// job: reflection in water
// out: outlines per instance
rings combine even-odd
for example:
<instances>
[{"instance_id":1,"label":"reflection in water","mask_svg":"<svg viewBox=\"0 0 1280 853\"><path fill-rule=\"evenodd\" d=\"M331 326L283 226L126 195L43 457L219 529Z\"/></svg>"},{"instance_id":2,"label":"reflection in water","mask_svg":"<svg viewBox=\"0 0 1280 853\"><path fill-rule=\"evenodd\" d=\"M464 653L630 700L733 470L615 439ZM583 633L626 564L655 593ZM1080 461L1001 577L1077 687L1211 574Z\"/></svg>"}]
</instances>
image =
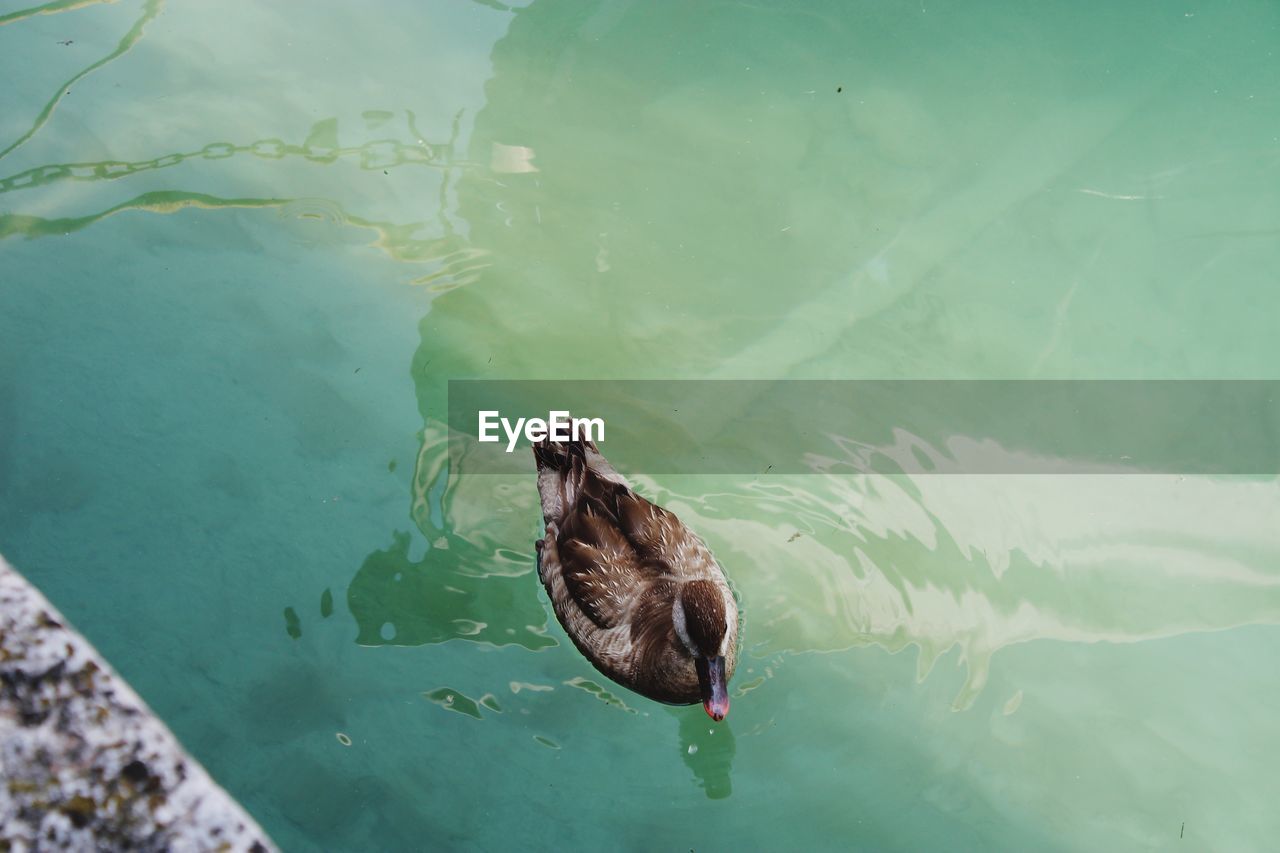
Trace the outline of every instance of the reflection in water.
<instances>
[{"instance_id":1,"label":"reflection in water","mask_svg":"<svg viewBox=\"0 0 1280 853\"><path fill-rule=\"evenodd\" d=\"M114 161L46 164L0 179L0 193L41 187L63 181L119 180L147 172L174 167L192 159L221 160L247 154L266 160L279 160L288 157L300 157L315 163L331 163L341 158L358 158L360 166L364 170L387 169L407 165L419 165L440 168L448 167L449 146L435 148L420 138L413 142L385 139L365 143L359 146L339 146L338 141L338 121L332 118L317 123L303 144L290 144L278 139L262 139L242 146L227 142L213 142L196 151L175 152L144 160L130 162ZM409 113L407 118L410 131L416 134L413 114Z\"/></svg>"},{"instance_id":2,"label":"reflection in water","mask_svg":"<svg viewBox=\"0 0 1280 853\"><path fill-rule=\"evenodd\" d=\"M202 194L177 191L158 191L146 193L97 213L83 216L53 219L21 214L0 214L0 239L18 235L34 238L69 234L88 227L115 214L134 210L170 214L189 208L220 209L246 209L278 207L286 202L282 199L223 199Z\"/></svg>"},{"instance_id":3,"label":"reflection in water","mask_svg":"<svg viewBox=\"0 0 1280 853\"><path fill-rule=\"evenodd\" d=\"M699 706L674 712L679 716L679 741L682 759L692 772L709 799L726 799L732 794L731 774L732 765L736 752L736 744L730 723L727 719L719 724L711 724Z\"/></svg>"},{"instance_id":4,"label":"reflection in water","mask_svg":"<svg viewBox=\"0 0 1280 853\"><path fill-rule=\"evenodd\" d=\"M111 53L77 73L60 86L42 109L29 129L12 143L0 151L1 159L30 140L48 121L62 98L69 93L72 86L93 72L126 53L140 40L147 25L158 16L164 6L164 0L146 0L141 16L121 39L115 49ZM32 14L43 14L77 9L89 4L77 3L67 5L55 3L47 6L18 12L0 19L0 24L9 23Z\"/></svg>"},{"instance_id":5,"label":"reflection in water","mask_svg":"<svg viewBox=\"0 0 1280 853\"><path fill-rule=\"evenodd\" d=\"M171 214L187 209L279 209L282 215L309 220L316 209L324 211L324 219L376 232L372 244L395 259L429 267L410 282L442 294L472 282L488 264L485 253L458 237L448 211L454 171L472 167L455 156L463 112L455 115L447 142L429 142L412 110L404 110L399 140L390 125L398 114L384 110L366 110L360 115L364 131L378 136L355 145L339 144L339 120L334 116L314 122L302 144L266 137L243 145L219 140L194 150L174 151L136 161L113 160L47 163L0 178L0 195L23 190L53 189L62 182L130 184L143 176L194 162L213 163L228 177L235 169L237 157L251 156L258 161L300 161L320 165L357 160L360 170L389 173L399 167L425 167L440 173L435 221L394 222L348 212L340 201L276 195L230 197L175 188L145 191L92 213L58 217L42 216L6 211L0 213L0 240L14 236L36 237L63 236L84 229L118 213L137 211ZM142 40L147 25L161 13L165 0L146 0L142 12L112 53L75 73L46 103L28 130L0 151L0 160L30 140L45 126L72 85L122 55ZM76 0L22 10L0 17L0 25L35 15L69 11L98 3Z\"/></svg>"},{"instance_id":6,"label":"reflection in water","mask_svg":"<svg viewBox=\"0 0 1280 853\"><path fill-rule=\"evenodd\" d=\"M429 550L420 561L409 559L409 534L396 534L392 547L371 553L350 583L347 602L359 630L355 641L363 645L422 645L461 639L501 646L515 644L533 650L556 645L556 641L544 633L545 616L536 595L534 582L526 575L508 576L483 574L489 555L473 548L465 539L450 535Z\"/></svg>"},{"instance_id":7,"label":"reflection in water","mask_svg":"<svg viewBox=\"0 0 1280 853\"><path fill-rule=\"evenodd\" d=\"M632 714L638 713L635 709L630 707L620 698L590 679L580 677L576 677L565 682L566 685L583 691L595 697L607 705Z\"/></svg>"},{"instance_id":8,"label":"reflection in water","mask_svg":"<svg viewBox=\"0 0 1280 853\"><path fill-rule=\"evenodd\" d=\"M469 697L454 688L442 687L431 691L423 692L423 697L445 709L463 714L478 719L482 719L481 708L486 709L494 713L503 713L495 697L491 694L486 694L478 700Z\"/></svg>"},{"instance_id":9,"label":"reflection in water","mask_svg":"<svg viewBox=\"0 0 1280 853\"><path fill-rule=\"evenodd\" d=\"M527 514L537 496L532 488L522 489L512 483L456 478L448 482L445 447L428 437L415 467L412 517L430 547L420 560L409 556L411 536L396 532L392 546L369 554L348 589L348 605L358 625L357 642L368 645L422 645L460 639L500 646L515 644L533 650L558 645L546 632L547 617L537 592L531 544L524 554L516 550L525 534L514 534L513 529L532 532Z\"/></svg>"},{"instance_id":10,"label":"reflection in water","mask_svg":"<svg viewBox=\"0 0 1280 853\"><path fill-rule=\"evenodd\" d=\"M0 16L0 26L16 22L37 15L47 15L70 11L104 3L114 2L116 0L54 0L54 2L15 11Z\"/></svg>"},{"instance_id":11,"label":"reflection in water","mask_svg":"<svg viewBox=\"0 0 1280 853\"><path fill-rule=\"evenodd\" d=\"M316 219L315 210L324 210L328 219L375 231L378 235L371 244L398 260L429 265L430 271L413 279L411 283L425 286L431 292L442 293L472 283L485 265L483 253L466 246L456 237L419 237L423 223L396 223L375 221L344 212L335 202L320 200L272 198L224 198L184 191L157 191L146 193L93 214L63 218L47 218L15 213L0 214L0 238L23 236L30 238L64 235L84 229L116 214L137 211L172 214L188 208L215 210L240 209L280 209L284 214L300 219Z\"/></svg>"},{"instance_id":12,"label":"reflection in water","mask_svg":"<svg viewBox=\"0 0 1280 853\"><path fill-rule=\"evenodd\" d=\"M238 156L250 156L258 160L285 161L288 157L320 165L355 159L363 171L387 171L399 167L427 167L441 174L436 221L393 222L368 218L347 211L339 202L327 199L272 197L228 198L183 190L159 190L146 192L94 213L56 218L0 212L0 239L12 236L39 237L64 235L84 229L115 214L136 211L170 214L189 208L216 209L278 209L282 216L299 219L320 219L376 232L371 245L404 262L425 265L429 268L410 282L441 294L473 282L488 263L485 252L474 248L457 235L446 211L452 172L467 165L458 163L454 154L459 130L456 121L449 141L437 144L423 138L413 111L405 111L403 129L409 141L384 138L346 147L338 144L338 119L330 118L315 123L303 144L287 143L279 139L263 139L243 145L214 141L195 151L175 152L134 162L110 161L44 164L0 179L0 195L23 190L50 188L66 181L96 183L120 181L194 161L222 161ZM375 122L366 111L365 123L385 133L389 118L380 114Z\"/></svg>"}]
</instances>

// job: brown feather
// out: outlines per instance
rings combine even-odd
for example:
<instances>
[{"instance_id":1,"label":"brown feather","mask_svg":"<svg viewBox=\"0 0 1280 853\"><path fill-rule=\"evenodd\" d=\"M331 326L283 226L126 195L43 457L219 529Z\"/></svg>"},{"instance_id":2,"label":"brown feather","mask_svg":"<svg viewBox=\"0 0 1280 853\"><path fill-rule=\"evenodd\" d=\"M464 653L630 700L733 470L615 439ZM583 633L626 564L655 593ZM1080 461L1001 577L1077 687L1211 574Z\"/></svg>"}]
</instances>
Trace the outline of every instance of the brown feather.
<instances>
[{"instance_id":1,"label":"brown feather","mask_svg":"<svg viewBox=\"0 0 1280 853\"><path fill-rule=\"evenodd\" d=\"M703 542L673 514L635 493L592 445L579 442L556 444L542 441L534 450L547 537L539 545L539 576L546 587L557 616L575 645L600 672L617 682L657 701L681 704L698 702L701 696L693 658L674 628L672 609L680 597L690 640L703 655L718 655L727 630L732 631L726 649L726 678L731 676L737 659L736 609L722 570ZM735 607L734 619L727 619L726 602Z\"/></svg>"},{"instance_id":2,"label":"brown feather","mask_svg":"<svg viewBox=\"0 0 1280 853\"><path fill-rule=\"evenodd\" d=\"M633 679L638 686L634 688L648 696L662 702L681 704L693 703L700 699L697 677L692 658L685 653L675 631L671 618L673 601L679 590L679 585L669 580L660 580L653 583L639 600L631 618L630 631L632 647L635 651Z\"/></svg>"},{"instance_id":3,"label":"brown feather","mask_svg":"<svg viewBox=\"0 0 1280 853\"><path fill-rule=\"evenodd\" d=\"M712 658L717 655L727 627L724 599L717 587L709 581L696 580L684 584L681 593L681 600L685 610L687 631L691 640L701 653Z\"/></svg>"}]
</instances>

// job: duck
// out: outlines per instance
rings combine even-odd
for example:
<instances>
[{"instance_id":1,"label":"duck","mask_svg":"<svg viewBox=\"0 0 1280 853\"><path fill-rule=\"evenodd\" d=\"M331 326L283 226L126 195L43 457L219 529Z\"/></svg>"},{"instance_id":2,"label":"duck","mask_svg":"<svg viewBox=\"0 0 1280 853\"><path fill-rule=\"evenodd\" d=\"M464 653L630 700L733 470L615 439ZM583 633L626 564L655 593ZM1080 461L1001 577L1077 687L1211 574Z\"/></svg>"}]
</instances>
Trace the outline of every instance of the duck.
<instances>
[{"instance_id":1,"label":"duck","mask_svg":"<svg viewBox=\"0 0 1280 853\"><path fill-rule=\"evenodd\" d=\"M623 687L657 702L674 705L702 704L706 714L719 723L729 712L728 686L737 664L739 609L724 571L706 544L673 513L639 495L600 452L595 442L581 440L558 442L545 439L533 445L545 534L535 544L538 573L558 620L575 646L600 673Z\"/></svg>"}]
</instances>

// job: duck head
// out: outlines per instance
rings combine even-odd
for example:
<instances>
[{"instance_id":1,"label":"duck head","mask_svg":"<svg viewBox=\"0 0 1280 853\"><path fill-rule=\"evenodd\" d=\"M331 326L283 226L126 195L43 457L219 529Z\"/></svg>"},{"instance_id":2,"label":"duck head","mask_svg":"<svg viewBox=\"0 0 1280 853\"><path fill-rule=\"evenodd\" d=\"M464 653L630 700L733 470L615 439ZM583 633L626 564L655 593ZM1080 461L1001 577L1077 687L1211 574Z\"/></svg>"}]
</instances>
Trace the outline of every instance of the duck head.
<instances>
[{"instance_id":1,"label":"duck head","mask_svg":"<svg viewBox=\"0 0 1280 853\"><path fill-rule=\"evenodd\" d=\"M673 620L676 631L687 652L692 656L706 713L714 720L722 721L728 713L730 702L727 690L727 669L726 658L732 638L729 612L722 589L711 581L697 580L685 583L675 600L673 608Z\"/></svg>"}]
</instances>

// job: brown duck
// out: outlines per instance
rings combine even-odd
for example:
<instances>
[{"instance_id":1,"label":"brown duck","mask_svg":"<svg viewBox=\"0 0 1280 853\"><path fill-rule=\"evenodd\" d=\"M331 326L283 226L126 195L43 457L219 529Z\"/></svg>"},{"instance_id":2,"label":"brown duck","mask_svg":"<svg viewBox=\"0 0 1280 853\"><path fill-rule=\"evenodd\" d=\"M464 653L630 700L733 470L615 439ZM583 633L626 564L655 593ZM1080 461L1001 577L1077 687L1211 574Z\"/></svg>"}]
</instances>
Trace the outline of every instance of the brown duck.
<instances>
[{"instance_id":1,"label":"brown duck","mask_svg":"<svg viewBox=\"0 0 1280 853\"><path fill-rule=\"evenodd\" d=\"M546 538L537 541L539 576L548 593L558 619L576 646L601 673L618 683L649 698L669 704L692 704L701 700L708 715L719 722L729 710L727 684L736 666L738 610L724 573L705 544L672 513L637 495L590 442L543 443L534 446Z\"/></svg>"}]
</instances>

